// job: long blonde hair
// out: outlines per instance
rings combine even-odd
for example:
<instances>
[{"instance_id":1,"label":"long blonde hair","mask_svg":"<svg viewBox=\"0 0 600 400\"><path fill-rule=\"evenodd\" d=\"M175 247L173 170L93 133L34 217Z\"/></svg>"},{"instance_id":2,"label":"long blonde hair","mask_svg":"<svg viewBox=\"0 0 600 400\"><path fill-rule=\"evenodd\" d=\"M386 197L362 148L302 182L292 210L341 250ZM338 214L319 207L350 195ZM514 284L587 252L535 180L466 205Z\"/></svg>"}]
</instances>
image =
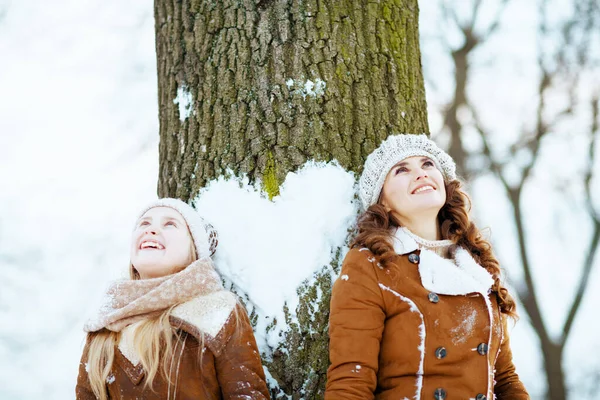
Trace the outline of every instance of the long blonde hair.
<instances>
[{"instance_id":1,"label":"long blonde hair","mask_svg":"<svg viewBox=\"0 0 600 400\"><path fill-rule=\"evenodd\" d=\"M136 328L133 335L134 348L139 358L146 376L144 387L153 390L153 382L159 372L167 382L172 383L171 376L172 362L176 349L183 345L182 335L171 326L169 319L172 309L179 304L174 304L159 315L142 321ZM113 332L104 328L99 331L87 333L90 342L88 350L86 368L91 388L97 399L104 400L108 399L106 388L106 383L109 378L115 356L115 352L121 337L121 332ZM129 272L131 280L140 280L140 274L130 262ZM191 239L190 263L198 259L194 241ZM199 348L203 348L203 342Z\"/></svg>"}]
</instances>

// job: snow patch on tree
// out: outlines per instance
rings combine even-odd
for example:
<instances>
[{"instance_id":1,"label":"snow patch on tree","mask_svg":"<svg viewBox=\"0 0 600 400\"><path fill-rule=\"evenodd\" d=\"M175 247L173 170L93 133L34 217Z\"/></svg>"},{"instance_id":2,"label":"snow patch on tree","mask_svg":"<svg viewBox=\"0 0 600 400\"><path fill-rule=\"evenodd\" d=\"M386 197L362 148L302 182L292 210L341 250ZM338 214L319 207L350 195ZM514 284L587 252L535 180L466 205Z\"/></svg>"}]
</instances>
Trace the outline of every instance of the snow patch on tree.
<instances>
[{"instance_id":1,"label":"snow patch on tree","mask_svg":"<svg viewBox=\"0 0 600 400\"><path fill-rule=\"evenodd\" d=\"M177 95L173 102L179 106L179 118L182 123L189 117L192 111L193 98L187 86L184 84L179 86L177 91Z\"/></svg>"},{"instance_id":2,"label":"snow patch on tree","mask_svg":"<svg viewBox=\"0 0 600 400\"><path fill-rule=\"evenodd\" d=\"M320 163L309 161L297 172L288 174L280 189L280 194L271 200L261 188L260 182L251 185L247 177L221 177L208 183L194 200L195 207L219 232L219 245L215 256L215 263L220 274L236 288L239 294L246 297L254 308L250 308L258 317L256 323L256 338L261 352L267 354L277 346L288 326L284 313L284 305L289 311L292 323L296 322L296 309L299 304L297 290L305 281L312 279L314 273L330 263L333 252L344 246L349 231L356 218L358 207L355 197L355 177L336 163Z\"/></svg>"},{"instance_id":3,"label":"snow patch on tree","mask_svg":"<svg viewBox=\"0 0 600 400\"><path fill-rule=\"evenodd\" d=\"M309 79L305 81L300 79L296 80L290 78L286 81L286 85L290 91L290 94L298 94L302 96L305 100L306 96L310 96L314 98L324 95L326 87L326 82L322 80L317 78L314 82Z\"/></svg>"}]
</instances>

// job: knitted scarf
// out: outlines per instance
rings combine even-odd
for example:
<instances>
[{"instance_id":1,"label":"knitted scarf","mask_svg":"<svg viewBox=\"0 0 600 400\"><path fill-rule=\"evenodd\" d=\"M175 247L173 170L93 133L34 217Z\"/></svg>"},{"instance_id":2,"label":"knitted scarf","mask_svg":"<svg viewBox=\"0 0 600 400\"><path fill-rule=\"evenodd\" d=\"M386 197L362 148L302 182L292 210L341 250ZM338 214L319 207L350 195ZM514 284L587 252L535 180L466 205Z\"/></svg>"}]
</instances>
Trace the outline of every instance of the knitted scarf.
<instances>
[{"instance_id":1,"label":"knitted scarf","mask_svg":"<svg viewBox=\"0 0 600 400\"><path fill-rule=\"evenodd\" d=\"M127 326L141 320L159 315L167 309L174 305L183 303L195 297L209 294L223 289L220 278L214 268L211 259L202 259L194 262L178 273L162 277L138 280L121 280L111 283L106 293L104 301L96 315L84 325L84 332L94 332L104 328L116 332L120 331Z\"/></svg>"}]
</instances>

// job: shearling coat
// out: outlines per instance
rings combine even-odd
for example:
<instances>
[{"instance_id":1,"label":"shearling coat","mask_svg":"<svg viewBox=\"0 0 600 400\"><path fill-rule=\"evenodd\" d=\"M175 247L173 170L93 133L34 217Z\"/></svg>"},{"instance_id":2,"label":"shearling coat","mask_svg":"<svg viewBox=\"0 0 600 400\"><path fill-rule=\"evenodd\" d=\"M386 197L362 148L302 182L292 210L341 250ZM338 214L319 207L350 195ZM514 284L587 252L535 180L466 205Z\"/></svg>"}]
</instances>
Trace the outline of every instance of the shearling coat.
<instances>
[{"instance_id":1,"label":"shearling coat","mask_svg":"<svg viewBox=\"0 0 600 400\"><path fill-rule=\"evenodd\" d=\"M156 375L153 384L154 392L144 388L145 374L141 366L132 361L131 349L123 346L123 340L115 351L115 358L106 385L111 400L128 399L163 400L167 399L186 400L247 399L270 399L256 343L248 317L243 307L239 306L231 292L221 291L205 296L198 297L173 309L170 318L171 326L182 331L183 345L175 348L173 381L170 385L160 374ZM86 366L89 341L84 349L80 364L75 396L79 400L96 400L87 377ZM233 309L237 307L237 318Z\"/></svg>"},{"instance_id":2,"label":"shearling coat","mask_svg":"<svg viewBox=\"0 0 600 400\"><path fill-rule=\"evenodd\" d=\"M490 291L493 280L487 271L477 264L467 251L458 248L454 262L443 259L430 250L419 250L416 241L399 229L394 238L394 247L398 255L391 266L383 268L376 257L366 248L350 250L344 261L341 273L332 290L330 321L330 364L325 399L387 400L410 399L483 400L488 399L525 400L529 397L515 370L512 360L506 317L500 313L495 293Z\"/></svg>"}]
</instances>

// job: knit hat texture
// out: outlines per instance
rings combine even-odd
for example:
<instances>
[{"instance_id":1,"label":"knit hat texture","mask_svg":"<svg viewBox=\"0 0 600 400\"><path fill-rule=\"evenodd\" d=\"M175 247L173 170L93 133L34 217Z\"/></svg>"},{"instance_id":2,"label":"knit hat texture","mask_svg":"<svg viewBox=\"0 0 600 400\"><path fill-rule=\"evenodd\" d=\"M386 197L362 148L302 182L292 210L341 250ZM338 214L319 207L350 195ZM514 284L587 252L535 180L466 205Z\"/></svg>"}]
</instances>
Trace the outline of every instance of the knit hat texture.
<instances>
[{"instance_id":1,"label":"knit hat texture","mask_svg":"<svg viewBox=\"0 0 600 400\"><path fill-rule=\"evenodd\" d=\"M363 172L359 180L359 195L362 205L365 210L378 201L384 182L388 173L394 165L409 157L418 156L422 156L429 157L434 163L437 169L441 171L446 183L456 179L456 167L453 159L424 134L399 134L390 136L379 145L367 158L365 163Z\"/></svg>"},{"instance_id":2,"label":"knit hat texture","mask_svg":"<svg viewBox=\"0 0 600 400\"><path fill-rule=\"evenodd\" d=\"M157 207L168 207L173 209L180 213L187 224L196 248L196 252L198 259L209 258L215 253L218 243L218 235L213 226L205 221L196 210L186 203L176 198L162 198L152 202L143 208L137 219L141 218L149 209Z\"/></svg>"}]
</instances>

